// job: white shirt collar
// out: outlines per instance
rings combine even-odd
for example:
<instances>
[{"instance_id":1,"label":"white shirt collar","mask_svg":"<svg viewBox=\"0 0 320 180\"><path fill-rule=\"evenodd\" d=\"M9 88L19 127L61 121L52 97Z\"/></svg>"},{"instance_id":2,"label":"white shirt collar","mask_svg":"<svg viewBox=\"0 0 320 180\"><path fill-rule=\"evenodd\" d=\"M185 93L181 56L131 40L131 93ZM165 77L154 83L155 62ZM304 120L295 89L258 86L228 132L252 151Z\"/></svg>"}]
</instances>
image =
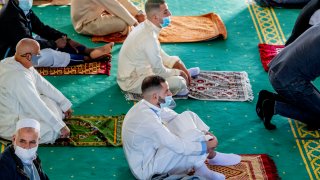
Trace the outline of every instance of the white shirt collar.
<instances>
[{"instance_id":1,"label":"white shirt collar","mask_svg":"<svg viewBox=\"0 0 320 180\"><path fill-rule=\"evenodd\" d=\"M142 102L143 103L152 109L158 112L162 111L160 110L162 109L154 105L143 99L141 100Z\"/></svg>"},{"instance_id":2,"label":"white shirt collar","mask_svg":"<svg viewBox=\"0 0 320 180\"><path fill-rule=\"evenodd\" d=\"M152 23L152 22L147 19L145 22L147 26L149 26L158 36L160 34L161 28L158 27Z\"/></svg>"}]
</instances>

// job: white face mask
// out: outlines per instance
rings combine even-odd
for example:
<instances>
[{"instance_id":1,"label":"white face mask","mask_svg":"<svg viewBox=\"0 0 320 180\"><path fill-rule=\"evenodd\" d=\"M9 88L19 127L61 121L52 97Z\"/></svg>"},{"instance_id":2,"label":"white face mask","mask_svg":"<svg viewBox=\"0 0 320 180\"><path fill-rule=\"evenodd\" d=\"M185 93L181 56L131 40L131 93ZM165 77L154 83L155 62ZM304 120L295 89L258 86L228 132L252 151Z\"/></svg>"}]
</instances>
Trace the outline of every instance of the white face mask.
<instances>
[{"instance_id":1,"label":"white face mask","mask_svg":"<svg viewBox=\"0 0 320 180\"><path fill-rule=\"evenodd\" d=\"M25 149L16 145L15 146L15 153L21 160L23 162L27 164L31 164L31 163L36 157L36 152L38 148L38 146L35 147L30 149Z\"/></svg>"},{"instance_id":2,"label":"white face mask","mask_svg":"<svg viewBox=\"0 0 320 180\"><path fill-rule=\"evenodd\" d=\"M23 10L25 14L29 13L29 10L32 8L33 0L19 0L19 7Z\"/></svg>"}]
</instances>

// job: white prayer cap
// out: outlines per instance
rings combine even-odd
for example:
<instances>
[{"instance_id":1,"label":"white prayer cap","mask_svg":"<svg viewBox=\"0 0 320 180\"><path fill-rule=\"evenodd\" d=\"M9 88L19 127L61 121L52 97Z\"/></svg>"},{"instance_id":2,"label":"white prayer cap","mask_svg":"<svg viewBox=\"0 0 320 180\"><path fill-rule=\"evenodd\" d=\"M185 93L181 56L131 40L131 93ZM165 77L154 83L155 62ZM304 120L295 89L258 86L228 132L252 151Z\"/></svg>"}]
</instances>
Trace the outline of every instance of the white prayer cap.
<instances>
[{"instance_id":1,"label":"white prayer cap","mask_svg":"<svg viewBox=\"0 0 320 180\"><path fill-rule=\"evenodd\" d=\"M31 119L22 119L18 121L16 125L16 131L18 131L20 129L28 127L36 129L38 131L40 131L40 124L37 120Z\"/></svg>"}]
</instances>

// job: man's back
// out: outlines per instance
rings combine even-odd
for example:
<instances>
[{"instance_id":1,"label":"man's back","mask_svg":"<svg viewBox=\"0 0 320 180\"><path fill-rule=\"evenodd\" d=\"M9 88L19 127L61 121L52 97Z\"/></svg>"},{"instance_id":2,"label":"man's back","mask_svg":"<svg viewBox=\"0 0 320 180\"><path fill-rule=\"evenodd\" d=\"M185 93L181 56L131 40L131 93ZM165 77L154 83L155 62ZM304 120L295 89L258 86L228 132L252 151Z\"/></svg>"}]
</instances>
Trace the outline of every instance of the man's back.
<instances>
[{"instance_id":1,"label":"man's back","mask_svg":"<svg viewBox=\"0 0 320 180\"><path fill-rule=\"evenodd\" d=\"M153 137L157 134L153 133L156 128L162 128L161 122L156 120L158 119L157 115L150 107L146 105L144 100L139 102L133 107L129 111L125 117L122 129L123 145L126 156L130 166L133 173L137 178L142 179L146 178L150 172L148 172L148 167L151 163L158 148L157 145L160 144L156 141L154 141L154 138L161 138L159 137Z\"/></svg>"},{"instance_id":2,"label":"man's back","mask_svg":"<svg viewBox=\"0 0 320 180\"><path fill-rule=\"evenodd\" d=\"M29 71L19 63L14 60L14 56L9 58L7 58L0 62L0 125L1 123L0 130L0 136L4 138L9 139L6 135L13 132L15 127L12 126L12 120L17 119L23 110L18 107L20 107L18 97L19 93L22 93L22 91L26 91L28 90L23 88L23 85L26 80L32 78L30 73L26 72Z\"/></svg>"},{"instance_id":3,"label":"man's back","mask_svg":"<svg viewBox=\"0 0 320 180\"><path fill-rule=\"evenodd\" d=\"M146 43L150 41L155 41L157 37L153 37L153 31L147 26L146 22L139 24L139 26L135 27L124 42L119 54L118 74L118 78L126 78L131 76L130 72L135 71L142 74L148 73L148 74L153 72L146 72L143 70L151 68L150 67L150 65L148 57L146 56L146 52L150 47L146 46Z\"/></svg>"}]
</instances>

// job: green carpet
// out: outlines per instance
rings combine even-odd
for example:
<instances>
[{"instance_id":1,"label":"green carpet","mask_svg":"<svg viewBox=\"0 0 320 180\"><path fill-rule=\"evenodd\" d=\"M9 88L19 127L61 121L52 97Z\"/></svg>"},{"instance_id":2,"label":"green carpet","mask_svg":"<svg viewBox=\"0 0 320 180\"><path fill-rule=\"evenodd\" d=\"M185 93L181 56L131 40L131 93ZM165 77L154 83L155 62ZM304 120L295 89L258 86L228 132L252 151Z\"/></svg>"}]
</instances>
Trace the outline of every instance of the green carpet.
<instances>
[{"instance_id":1,"label":"green carpet","mask_svg":"<svg viewBox=\"0 0 320 180\"><path fill-rule=\"evenodd\" d=\"M204 14L212 11L220 15L226 25L228 32L228 39L208 42L179 44L166 44L162 46L168 54L180 56L188 67L197 66L204 70L219 71L246 71L249 76L255 96L254 102L215 102L191 100L178 100L176 111L181 112L188 109L195 112L210 126L212 131L219 139L218 151L225 152L232 152L242 154L270 154L277 165L280 177L285 180L300 179L317 179L312 174L311 170L307 170L304 160L300 154L301 147L297 144L287 119L279 116L274 116L273 121L278 127L275 131L266 131L256 115L255 110L255 104L257 100L257 93L262 89L273 90L260 62L257 46L259 42L264 41L256 30L260 31L252 12L245 0L230 0L226 1L210 0L201 0L197 1L191 0L167 0L173 15L195 15ZM133 179L121 147L94 148L90 147L40 147L39 152L45 170L51 179ZM66 95L73 102L76 115L88 114L97 115L119 115L127 112L133 104L125 100L116 83L117 61L120 45L115 45L112 53L113 57L111 76L71 76L45 77L54 85ZM72 38L89 46L97 46L102 44L95 44L90 41L90 37L81 36L75 33L70 21L70 7L66 6L59 7L34 7L33 9L43 21L66 33ZM279 24L276 28L281 29L286 39L290 34L299 10L275 9L273 16L277 17ZM283 37L272 42L282 41ZM319 80L316 86L320 85Z\"/></svg>"}]
</instances>

